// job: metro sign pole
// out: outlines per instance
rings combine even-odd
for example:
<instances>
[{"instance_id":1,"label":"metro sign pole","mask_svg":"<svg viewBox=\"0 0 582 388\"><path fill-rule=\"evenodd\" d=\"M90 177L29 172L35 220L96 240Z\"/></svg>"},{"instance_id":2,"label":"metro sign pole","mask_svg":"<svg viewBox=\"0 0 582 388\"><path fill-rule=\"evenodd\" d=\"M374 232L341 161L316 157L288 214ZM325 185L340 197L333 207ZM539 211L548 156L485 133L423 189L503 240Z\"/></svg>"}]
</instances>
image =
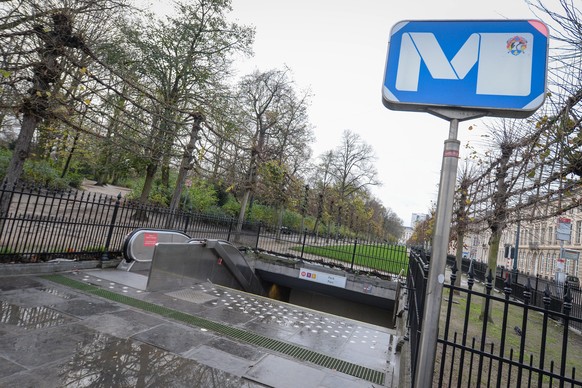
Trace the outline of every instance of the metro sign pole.
<instances>
[{"instance_id":1,"label":"metro sign pole","mask_svg":"<svg viewBox=\"0 0 582 388\"><path fill-rule=\"evenodd\" d=\"M459 21L400 21L392 28L382 91L382 100L387 109L428 112L449 121L449 137L444 143L444 147L428 282L426 290L421 332L415 368L414 386L420 388L432 386L438 335L438 327L445 276L445 272L460 144L457 138L458 122L484 116L523 118L530 116L543 104L546 90L547 56L549 30L542 22L535 20L507 20Z\"/></svg>"}]
</instances>

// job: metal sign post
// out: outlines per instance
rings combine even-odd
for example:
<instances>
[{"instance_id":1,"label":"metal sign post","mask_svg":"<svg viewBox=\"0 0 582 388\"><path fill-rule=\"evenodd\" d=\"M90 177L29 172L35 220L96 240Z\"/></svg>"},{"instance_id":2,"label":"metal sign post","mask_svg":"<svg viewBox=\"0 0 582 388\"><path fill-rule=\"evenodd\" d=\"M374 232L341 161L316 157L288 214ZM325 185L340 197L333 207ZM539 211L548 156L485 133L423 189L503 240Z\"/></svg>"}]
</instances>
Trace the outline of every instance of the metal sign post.
<instances>
[{"instance_id":1,"label":"metal sign post","mask_svg":"<svg viewBox=\"0 0 582 388\"><path fill-rule=\"evenodd\" d=\"M458 125L458 119L452 119L450 125L449 138L445 141L437 206L436 221L433 240L433 248L431 257L426 297L423 315L423 322L416 367L415 387L432 387L432 378L436 353L436 347L433 343L438 336L439 321L446 263L455 185L460 143L457 139Z\"/></svg>"},{"instance_id":2,"label":"metal sign post","mask_svg":"<svg viewBox=\"0 0 582 388\"><path fill-rule=\"evenodd\" d=\"M432 385L432 381L436 351L436 341L438 337L439 321L447 257L455 187L459 156L460 142L457 138L459 121L483 116L483 112L460 112L452 110L440 109L431 113L450 119L449 136L444 145L441 174L437 204L436 218L433 239L433 243L423 315L423 322L416 364L415 387L428 387Z\"/></svg>"},{"instance_id":3,"label":"metal sign post","mask_svg":"<svg viewBox=\"0 0 582 388\"><path fill-rule=\"evenodd\" d=\"M542 22L535 20L492 20L484 21L403 21L396 24L391 32L382 91L382 101L388 109L427 112L450 121L449 138L445 141L443 156L428 282L426 290L420 341L418 346L414 380L414 387L421 388L432 386L438 335L438 331L450 231L460 144L457 138L459 121L485 116L526 118L536 111L544 102L546 87L547 59L549 30Z\"/></svg>"}]
</instances>

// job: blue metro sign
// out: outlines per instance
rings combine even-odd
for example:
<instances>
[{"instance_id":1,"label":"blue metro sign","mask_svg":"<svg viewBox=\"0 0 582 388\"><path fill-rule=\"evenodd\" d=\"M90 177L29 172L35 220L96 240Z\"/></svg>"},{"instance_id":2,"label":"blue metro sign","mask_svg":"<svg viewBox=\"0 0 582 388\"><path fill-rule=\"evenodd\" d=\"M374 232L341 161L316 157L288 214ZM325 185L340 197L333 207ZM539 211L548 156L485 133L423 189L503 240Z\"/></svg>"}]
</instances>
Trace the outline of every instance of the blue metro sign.
<instances>
[{"instance_id":1,"label":"blue metro sign","mask_svg":"<svg viewBox=\"0 0 582 388\"><path fill-rule=\"evenodd\" d=\"M543 104L546 92L547 57L549 32L546 25L536 20L454 21L405 21L397 23L392 29L388 51L382 95L384 105L390 109L430 111L435 108L440 108L479 111L492 116L505 117L527 117Z\"/></svg>"}]
</instances>

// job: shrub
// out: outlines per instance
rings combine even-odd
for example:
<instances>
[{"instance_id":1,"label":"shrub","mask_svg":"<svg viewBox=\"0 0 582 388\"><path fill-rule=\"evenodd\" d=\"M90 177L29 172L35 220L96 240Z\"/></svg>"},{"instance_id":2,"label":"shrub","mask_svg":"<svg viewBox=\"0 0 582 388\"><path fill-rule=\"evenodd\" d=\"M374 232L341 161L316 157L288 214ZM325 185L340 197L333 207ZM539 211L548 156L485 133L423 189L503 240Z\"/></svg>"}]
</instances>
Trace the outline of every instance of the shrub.
<instances>
[{"instance_id":1,"label":"shrub","mask_svg":"<svg viewBox=\"0 0 582 388\"><path fill-rule=\"evenodd\" d=\"M11 152L9 150L5 149L0 149L0 181L4 179L10 160L11 156Z\"/></svg>"},{"instance_id":2,"label":"shrub","mask_svg":"<svg viewBox=\"0 0 582 388\"><path fill-rule=\"evenodd\" d=\"M228 217L232 217L234 216L228 213L227 213L225 209L219 206L215 205L213 205L206 209L204 213L207 215L214 217L221 218Z\"/></svg>"},{"instance_id":3,"label":"shrub","mask_svg":"<svg viewBox=\"0 0 582 388\"><path fill-rule=\"evenodd\" d=\"M249 217L250 221L255 222L261 222L269 224L274 224L276 219L276 214L274 209L270 207L261 204L255 203L251 206Z\"/></svg>"},{"instance_id":4,"label":"shrub","mask_svg":"<svg viewBox=\"0 0 582 388\"><path fill-rule=\"evenodd\" d=\"M240 204L232 194L229 194L226 200L226 203L223 205L221 207L226 214L232 217L237 217L240 211Z\"/></svg>"},{"instance_id":5,"label":"shrub","mask_svg":"<svg viewBox=\"0 0 582 388\"><path fill-rule=\"evenodd\" d=\"M56 190L65 190L70 187L79 188L83 180L83 175L73 172L66 173L65 177L61 178L61 172L51 165L50 161L42 160L34 160L28 159L25 163L21 180L29 184ZM5 177L12 154L10 150L6 149L0 149L0 182Z\"/></svg>"},{"instance_id":6,"label":"shrub","mask_svg":"<svg viewBox=\"0 0 582 388\"><path fill-rule=\"evenodd\" d=\"M65 178L68 182L69 186L78 189L80 188L82 183L84 179L83 175L80 174L75 172L71 172L66 175Z\"/></svg>"},{"instance_id":7,"label":"shrub","mask_svg":"<svg viewBox=\"0 0 582 388\"><path fill-rule=\"evenodd\" d=\"M33 161L29 160L24 166L22 180L30 184L41 186L51 189L64 190L68 188L68 183L66 179L60 177L60 174L51 166L49 162L43 160Z\"/></svg>"},{"instance_id":8,"label":"shrub","mask_svg":"<svg viewBox=\"0 0 582 388\"><path fill-rule=\"evenodd\" d=\"M204 212L208 209L217 204L217 196L216 191L213 186L206 181L200 179L196 179L190 188L186 190L186 196L187 194L190 201L191 210L199 212Z\"/></svg>"},{"instance_id":9,"label":"shrub","mask_svg":"<svg viewBox=\"0 0 582 388\"><path fill-rule=\"evenodd\" d=\"M169 189L161 185L154 185L150 194L149 200L152 204L164 206L169 206L171 199L171 193Z\"/></svg>"}]
</instances>

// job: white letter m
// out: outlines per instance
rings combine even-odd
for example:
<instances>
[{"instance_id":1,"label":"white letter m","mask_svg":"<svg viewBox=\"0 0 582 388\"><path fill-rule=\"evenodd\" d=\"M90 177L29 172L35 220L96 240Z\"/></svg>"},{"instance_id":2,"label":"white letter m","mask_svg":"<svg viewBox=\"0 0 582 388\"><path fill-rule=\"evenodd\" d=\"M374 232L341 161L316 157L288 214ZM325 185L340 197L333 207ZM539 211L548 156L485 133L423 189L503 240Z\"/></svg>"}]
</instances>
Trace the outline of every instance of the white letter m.
<instances>
[{"instance_id":1,"label":"white letter m","mask_svg":"<svg viewBox=\"0 0 582 388\"><path fill-rule=\"evenodd\" d=\"M509 54L506 48L508 34L498 33L472 33L450 62L447 58L434 34L425 32L405 33L402 36L395 86L397 90L416 92L419 84L421 60L424 62L432 78L446 80L463 80L475 64L479 61L477 80L475 87L476 94L524 96L530 94L531 82L531 67L532 61L531 50L533 46L533 36L527 32L520 35L528 39L529 50L518 56Z\"/></svg>"}]
</instances>

